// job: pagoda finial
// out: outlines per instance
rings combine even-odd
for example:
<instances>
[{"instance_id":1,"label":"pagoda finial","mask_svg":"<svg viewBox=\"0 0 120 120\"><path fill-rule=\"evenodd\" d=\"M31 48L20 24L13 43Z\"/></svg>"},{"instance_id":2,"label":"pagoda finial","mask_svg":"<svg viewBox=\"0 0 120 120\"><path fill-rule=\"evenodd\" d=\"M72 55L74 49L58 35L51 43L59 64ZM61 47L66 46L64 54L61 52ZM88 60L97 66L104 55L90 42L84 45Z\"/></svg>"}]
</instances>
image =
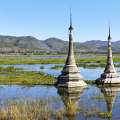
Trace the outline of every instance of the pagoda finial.
<instances>
[{"instance_id":1,"label":"pagoda finial","mask_svg":"<svg viewBox=\"0 0 120 120\"><path fill-rule=\"evenodd\" d=\"M110 26L109 24L109 29L108 42L108 49L107 58L107 62L106 67L104 72L107 73L116 73L113 62L112 53L111 40L112 39L111 36Z\"/></svg>"},{"instance_id":2,"label":"pagoda finial","mask_svg":"<svg viewBox=\"0 0 120 120\"><path fill-rule=\"evenodd\" d=\"M109 31L108 40L113 39L111 37L111 33L110 26L109 24Z\"/></svg>"},{"instance_id":3,"label":"pagoda finial","mask_svg":"<svg viewBox=\"0 0 120 120\"><path fill-rule=\"evenodd\" d=\"M72 17L71 8L70 10L70 24L69 31L71 32L73 30L72 23Z\"/></svg>"}]
</instances>

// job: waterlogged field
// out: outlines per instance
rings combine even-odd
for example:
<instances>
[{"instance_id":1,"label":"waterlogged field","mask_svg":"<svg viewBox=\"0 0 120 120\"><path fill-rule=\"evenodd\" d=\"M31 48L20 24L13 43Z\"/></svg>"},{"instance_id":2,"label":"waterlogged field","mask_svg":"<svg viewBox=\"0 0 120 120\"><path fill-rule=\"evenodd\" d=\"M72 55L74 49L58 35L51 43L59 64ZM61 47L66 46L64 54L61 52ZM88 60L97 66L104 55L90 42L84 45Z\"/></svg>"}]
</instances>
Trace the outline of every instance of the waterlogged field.
<instances>
[{"instance_id":1,"label":"waterlogged field","mask_svg":"<svg viewBox=\"0 0 120 120\"><path fill-rule=\"evenodd\" d=\"M0 116L0 120L65 120L69 119L72 120L109 120L111 119L116 120L120 120L120 113L119 115L120 107L120 87L99 87L93 84L88 84L88 88L79 88L79 90L72 90L72 94L69 90L54 88L54 84L56 81L56 77L60 74L64 64L63 64L65 60L65 56L49 56L51 57L45 56L32 56L34 57L26 56L28 57L22 56L17 57L13 56L2 56L0 59ZM103 71L104 70L103 66L99 66L100 63L105 64L106 56L94 56L88 55L90 56L82 56L79 60L77 57L77 63L79 67L80 72L84 77L87 83L93 83L89 81L93 81L98 78ZM119 62L119 57L116 56L115 61L117 72L120 73Z\"/></svg>"}]
</instances>

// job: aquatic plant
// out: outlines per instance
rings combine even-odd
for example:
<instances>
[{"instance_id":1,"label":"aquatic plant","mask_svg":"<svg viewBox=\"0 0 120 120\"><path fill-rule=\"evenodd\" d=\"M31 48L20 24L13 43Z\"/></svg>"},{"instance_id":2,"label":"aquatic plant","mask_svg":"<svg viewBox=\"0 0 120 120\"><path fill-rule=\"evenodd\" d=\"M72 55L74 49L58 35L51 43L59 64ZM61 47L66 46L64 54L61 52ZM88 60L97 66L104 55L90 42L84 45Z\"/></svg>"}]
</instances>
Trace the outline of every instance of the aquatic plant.
<instances>
[{"instance_id":1,"label":"aquatic plant","mask_svg":"<svg viewBox=\"0 0 120 120\"><path fill-rule=\"evenodd\" d=\"M98 115L98 117L103 118L112 118L112 112L99 112Z\"/></svg>"},{"instance_id":2,"label":"aquatic plant","mask_svg":"<svg viewBox=\"0 0 120 120\"><path fill-rule=\"evenodd\" d=\"M1 56L0 59L0 64L64 64L66 59L64 58L53 58L41 59L35 58L32 56ZM90 57L86 58L77 58L76 56L76 62L78 66L83 67L104 67L106 63L106 56L102 55L92 55L95 57L88 58ZM114 62L116 62L118 63L114 65L118 67L119 65L120 67L119 60L120 62L120 57L116 56L114 58Z\"/></svg>"},{"instance_id":3,"label":"aquatic plant","mask_svg":"<svg viewBox=\"0 0 120 120\"><path fill-rule=\"evenodd\" d=\"M63 109L59 109L61 110L57 110L55 114L57 120L64 120L64 116L65 110Z\"/></svg>"},{"instance_id":4,"label":"aquatic plant","mask_svg":"<svg viewBox=\"0 0 120 120\"><path fill-rule=\"evenodd\" d=\"M11 103L8 104L5 108L1 108L0 111L0 120L39 120L37 119L42 120L50 120L52 113L47 101L32 101L28 100L30 101L15 101Z\"/></svg>"},{"instance_id":5,"label":"aquatic plant","mask_svg":"<svg viewBox=\"0 0 120 120\"><path fill-rule=\"evenodd\" d=\"M59 70L60 68L60 71L63 67L63 65L56 65L50 68L53 69Z\"/></svg>"},{"instance_id":6,"label":"aquatic plant","mask_svg":"<svg viewBox=\"0 0 120 120\"><path fill-rule=\"evenodd\" d=\"M94 85L96 85L96 80L84 80L87 84Z\"/></svg>"},{"instance_id":7,"label":"aquatic plant","mask_svg":"<svg viewBox=\"0 0 120 120\"><path fill-rule=\"evenodd\" d=\"M40 69L44 69L44 66L40 66Z\"/></svg>"},{"instance_id":8,"label":"aquatic plant","mask_svg":"<svg viewBox=\"0 0 120 120\"><path fill-rule=\"evenodd\" d=\"M77 106L75 102L76 101L69 100L69 102L68 100L65 108L66 114L68 116L75 116L77 113Z\"/></svg>"},{"instance_id":9,"label":"aquatic plant","mask_svg":"<svg viewBox=\"0 0 120 120\"><path fill-rule=\"evenodd\" d=\"M50 75L46 74L42 72L26 71L21 70L17 68L12 67L8 67L6 68L1 68L0 71L0 84L10 84L14 85L12 84L23 85L42 85L40 84L45 85L54 85L55 81L55 78Z\"/></svg>"}]
</instances>

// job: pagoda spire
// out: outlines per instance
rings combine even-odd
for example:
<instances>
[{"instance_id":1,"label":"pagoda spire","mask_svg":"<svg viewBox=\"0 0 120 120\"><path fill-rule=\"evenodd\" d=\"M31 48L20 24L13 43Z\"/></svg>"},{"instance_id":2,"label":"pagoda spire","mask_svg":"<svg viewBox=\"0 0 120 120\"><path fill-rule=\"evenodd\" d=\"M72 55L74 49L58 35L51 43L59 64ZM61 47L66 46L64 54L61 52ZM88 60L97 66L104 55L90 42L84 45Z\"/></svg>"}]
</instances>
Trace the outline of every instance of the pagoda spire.
<instances>
[{"instance_id":1,"label":"pagoda spire","mask_svg":"<svg viewBox=\"0 0 120 120\"><path fill-rule=\"evenodd\" d=\"M69 34L69 42L68 53L66 61L62 71L61 70L61 75L58 76L58 80L56 84L56 85L62 87L60 86L69 87L77 87L86 86L86 83L82 80L84 79L81 74L80 74L78 69L76 65L74 54L73 45L73 38L72 33L73 29L72 22L72 15L70 11L70 19Z\"/></svg>"},{"instance_id":2,"label":"pagoda spire","mask_svg":"<svg viewBox=\"0 0 120 120\"><path fill-rule=\"evenodd\" d=\"M116 72L114 66L113 62L112 53L111 40L112 39L111 34L110 26L109 24L109 29L108 42L108 48L107 61L106 67L104 71L106 73L115 73Z\"/></svg>"},{"instance_id":3,"label":"pagoda spire","mask_svg":"<svg viewBox=\"0 0 120 120\"><path fill-rule=\"evenodd\" d=\"M71 8L70 10L70 24L69 31L71 32L73 30L72 21L72 17Z\"/></svg>"},{"instance_id":4,"label":"pagoda spire","mask_svg":"<svg viewBox=\"0 0 120 120\"><path fill-rule=\"evenodd\" d=\"M73 29L72 22L72 14L70 10L70 20L69 33L69 45L68 54L66 62L67 65L74 64L75 64L74 52L73 47L73 39L72 32L74 28Z\"/></svg>"}]
</instances>

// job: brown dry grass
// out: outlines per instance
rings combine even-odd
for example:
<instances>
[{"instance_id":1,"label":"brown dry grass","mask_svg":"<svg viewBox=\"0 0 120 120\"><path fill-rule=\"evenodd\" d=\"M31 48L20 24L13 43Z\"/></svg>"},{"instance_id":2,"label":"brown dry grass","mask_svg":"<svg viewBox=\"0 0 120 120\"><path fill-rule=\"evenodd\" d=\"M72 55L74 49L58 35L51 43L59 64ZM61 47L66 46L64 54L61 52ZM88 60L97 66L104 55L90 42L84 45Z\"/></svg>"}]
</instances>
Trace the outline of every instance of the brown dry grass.
<instances>
[{"instance_id":1,"label":"brown dry grass","mask_svg":"<svg viewBox=\"0 0 120 120\"><path fill-rule=\"evenodd\" d=\"M50 106L49 108L48 105L48 104L43 102L29 101L30 102L26 101L24 102L20 102L10 103L7 107L0 109L0 120L50 120L51 116Z\"/></svg>"}]
</instances>

